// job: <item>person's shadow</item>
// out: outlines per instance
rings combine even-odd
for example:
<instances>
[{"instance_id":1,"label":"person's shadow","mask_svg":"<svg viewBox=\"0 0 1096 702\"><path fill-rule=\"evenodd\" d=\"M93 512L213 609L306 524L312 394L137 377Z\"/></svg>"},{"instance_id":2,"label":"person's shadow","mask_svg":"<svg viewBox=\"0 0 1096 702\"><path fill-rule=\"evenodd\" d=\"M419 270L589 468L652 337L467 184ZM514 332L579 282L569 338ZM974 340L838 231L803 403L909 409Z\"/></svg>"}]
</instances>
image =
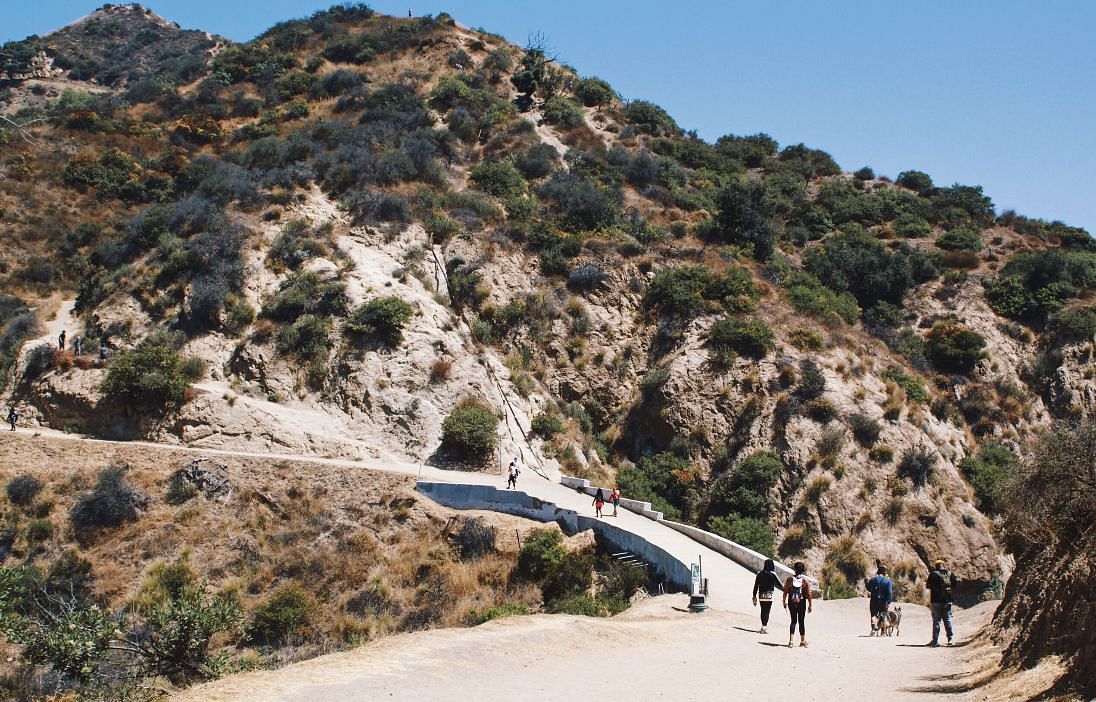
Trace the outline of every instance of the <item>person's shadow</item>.
<instances>
[{"instance_id":1,"label":"person's shadow","mask_svg":"<svg viewBox=\"0 0 1096 702\"><path fill-rule=\"evenodd\" d=\"M771 647L788 648L787 644L783 644L772 642L759 641L758 644L761 645Z\"/></svg>"}]
</instances>

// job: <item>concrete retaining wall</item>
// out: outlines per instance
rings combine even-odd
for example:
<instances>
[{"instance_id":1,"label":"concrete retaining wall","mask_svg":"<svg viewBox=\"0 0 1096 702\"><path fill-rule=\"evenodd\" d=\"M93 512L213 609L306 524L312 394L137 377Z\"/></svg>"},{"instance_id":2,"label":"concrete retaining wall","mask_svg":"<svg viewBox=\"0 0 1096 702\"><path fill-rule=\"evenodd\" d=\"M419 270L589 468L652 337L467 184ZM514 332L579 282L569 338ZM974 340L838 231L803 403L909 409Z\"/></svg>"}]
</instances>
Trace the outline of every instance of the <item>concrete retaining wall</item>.
<instances>
[{"instance_id":1,"label":"concrete retaining wall","mask_svg":"<svg viewBox=\"0 0 1096 702\"><path fill-rule=\"evenodd\" d=\"M746 568L754 572L761 570L767 557L742 545L696 527L664 519L663 513L652 510L649 502L622 499L620 506L657 521L677 531L727 557ZM589 480L567 476L561 476L561 484L592 495L596 494L597 486L591 486ZM774 561L777 574L783 579L793 574L792 568ZM814 589L820 593L818 579L807 577ZM608 496L612 489L602 488L604 494Z\"/></svg>"},{"instance_id":2,"label":"concrete retaining wall","mask_svg":"<svg viewBox=\"0 0 1096 702\"><path fill-rule=\"evenodd\" d=\"M663 519L660 523L685 535L721 554L755 573L761 570L767 557L742 545L693 526ZM794 574L792 569L782 563L774 561L776 573L784 580ZM821 593L817 579L808 576L808 580L816 593Z\"/></svg>"},{"instance_id":3,"label":"concrete retaining wall","mask_svg":"<svg viewBox=\"0 0 1096 702\"><path fill-rule=\"evenodd\" d=\"M494 511L528 518L542 522L556 522L565 533L571 534L592 529L602 542L619 551L627 551L653 566L667 584L668 588L688 591L691 581L690 567L660 547L633 533L598 519L577 514L574 510L560 508L553 503L544 501L520 491L500 490L492 486L417 481L417 491L442 505L456 509L477 509Z\"/></svg>"}]
</instances>

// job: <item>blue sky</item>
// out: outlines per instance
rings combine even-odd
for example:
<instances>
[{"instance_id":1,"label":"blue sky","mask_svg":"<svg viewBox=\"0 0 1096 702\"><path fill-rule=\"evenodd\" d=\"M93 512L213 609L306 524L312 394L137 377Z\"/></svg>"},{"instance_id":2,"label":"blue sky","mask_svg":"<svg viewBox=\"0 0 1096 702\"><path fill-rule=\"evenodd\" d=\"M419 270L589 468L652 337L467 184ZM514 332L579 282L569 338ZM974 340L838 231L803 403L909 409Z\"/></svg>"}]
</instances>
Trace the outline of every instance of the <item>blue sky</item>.
<instances>
[{"instance_id":1,"label":"blue sky","mask_svg":"<svg viewBox=\"0 0 1096 702\"><path fill-rule=\"evenodd\" d=\"M811 0L685 2L558 0L537 3L508 0L377 0L369 5L389 14L450 12L461 23L499 33L519 44L536 30L546 34L562 59L583 74L604 77L626 98L645 98L663 105L684 127L711 141L722 134L767 132L783 144L801 142L830 152L846 171L867 165L890 177L905 169L924 170L938 183L981 184L1001 210L1011 208L1030 216L1064 220L1096 233L1096 193L1090 172L1096 161L1096 45L1089 33L1096 24L1096 3L1085 0L929 0L903 4L844 0ZM149 0L148 7L186 27L201 28L238 40L247 40L279 20L305 16L332 3L309 0ZM50 31L102 5L101 0L37 0L7 4L0 41Z\"/></svg>"}]
</instances>

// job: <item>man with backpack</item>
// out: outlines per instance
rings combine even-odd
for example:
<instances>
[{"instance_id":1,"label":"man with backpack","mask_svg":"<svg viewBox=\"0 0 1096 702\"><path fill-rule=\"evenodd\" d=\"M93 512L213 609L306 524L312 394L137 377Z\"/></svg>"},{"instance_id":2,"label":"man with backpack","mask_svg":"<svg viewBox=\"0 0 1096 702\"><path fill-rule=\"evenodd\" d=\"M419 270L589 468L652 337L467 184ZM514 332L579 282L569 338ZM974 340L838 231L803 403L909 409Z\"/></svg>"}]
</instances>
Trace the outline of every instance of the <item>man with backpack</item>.
<instances>
[{"instance_id":1,"label":"man with backpack","mask_svg":"<svg viewBox=\"0 0 1096 702\"><path fill-rule=\"evenodd\" d=\"M879 565L875 576L868 581L866 586L870 596L869 606L870 610L871 630L870 636L875 636L883 628L884 620L890 605L893 601L893 583L887 576L887 570L885 566Z\"/></svg>"},{"instance_id":2,"label":"man with backpack","mask_svg":"<svg viewBox=\"0 0 1096 702\"><path fill-rule=\"evenodd\" d=\"M936 559L927 581L927 588L930 592L930 607L932 618L932 639L928 646L933 647L938 647L941 621L942 621L947 635L947 643L950 647L953 643L953 634L952 613L953 593L957 583L955 576L946 569L943 559Z\"/></svg>"}]
</instances>

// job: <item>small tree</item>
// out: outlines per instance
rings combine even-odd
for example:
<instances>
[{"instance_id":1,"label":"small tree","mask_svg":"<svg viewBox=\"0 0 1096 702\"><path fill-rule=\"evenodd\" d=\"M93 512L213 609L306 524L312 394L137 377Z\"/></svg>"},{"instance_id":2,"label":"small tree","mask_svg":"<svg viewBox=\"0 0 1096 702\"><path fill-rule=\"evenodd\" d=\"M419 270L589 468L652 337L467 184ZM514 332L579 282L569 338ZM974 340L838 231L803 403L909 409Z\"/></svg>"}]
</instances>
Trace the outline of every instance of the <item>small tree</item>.
<instances>
[{"instance_id":1,"label":"small tree","mask_svg":"<svg viewBox=\"0 0 1096 702\"><path fill-rule=\"evenodd\" d=\"M480 461L485 461L498 443L497 429L499 421L491 409L481 402L474 400L465 400L457 406L443 422L442 429L442 449L459 458Z\"/></svg>"},{"instance_id":2,"label":"small tree","mask_svg":"<svg viewBox=\"0 0 1096 702\"><path fill-rule=\"evenodd\" d=\"M970 373L982 357L986 343L984 338L972 329L953 323L937 323L927 335L925 349L926 355L940 370L964 373Z\"/></svg>"},{"instance_id":3,"label":"small tree","mask_svg":"<svg viewBox=\"0 0 1096 702\"><path fill-rule=\"evenodd\" d=\"M163 337L148 338L132 351L121 354L111 366L100 388L105 395L128 406L147 411L159 411L183 401L188 382L183 366L183 358Z\"/></svg>"},{"instance_id":4,"label":"small tree","mask_svg":"<svg viewBox=\"0 0 1096 702\"><path fill-rule=\"evenodd\" d=\"M316 604L314 598L293 582L276 590L266 601L255 608L247 633L250 640L257 643L272 645L287 645L306 633L311 623Z\"/></svg>"},{"instance_id":5,"label":"small tree","mask_svg":"<svg viewBox=\"0 0 1096 702\"><path fill-rule=\"evenodd\" d=\"M574 94L586 107L600 107L611 103L615 93L607 82L595 77L581 79L574 87Z\"/></svg>"},{"instance_id":6,"label":"small tree","mask_svg":"<svg viewBox=\"0 0 1096 702\"><path fill-rule=\"evenodd\" d=\"M414 307L409 303L395 296L388 296L371 299L359 306L350 316L345 326L347 331L362 338L373 338L391 347L398 346L402 340L402 332L406 324L414 315Z\"/></svg>"},{"instance_id":7,"label":"small tree","mask_svg":"<svg viewBox=\"0 0 1096 702\"><path fill-rule=\"evenodd\" d=\"M708 343L712 357L718 363L726 365L737 353L754 358L762 358L773 349L773 333L767 324L760 320L734 317L717 321L710 330Z\"/></svg>"}]
</instances>

